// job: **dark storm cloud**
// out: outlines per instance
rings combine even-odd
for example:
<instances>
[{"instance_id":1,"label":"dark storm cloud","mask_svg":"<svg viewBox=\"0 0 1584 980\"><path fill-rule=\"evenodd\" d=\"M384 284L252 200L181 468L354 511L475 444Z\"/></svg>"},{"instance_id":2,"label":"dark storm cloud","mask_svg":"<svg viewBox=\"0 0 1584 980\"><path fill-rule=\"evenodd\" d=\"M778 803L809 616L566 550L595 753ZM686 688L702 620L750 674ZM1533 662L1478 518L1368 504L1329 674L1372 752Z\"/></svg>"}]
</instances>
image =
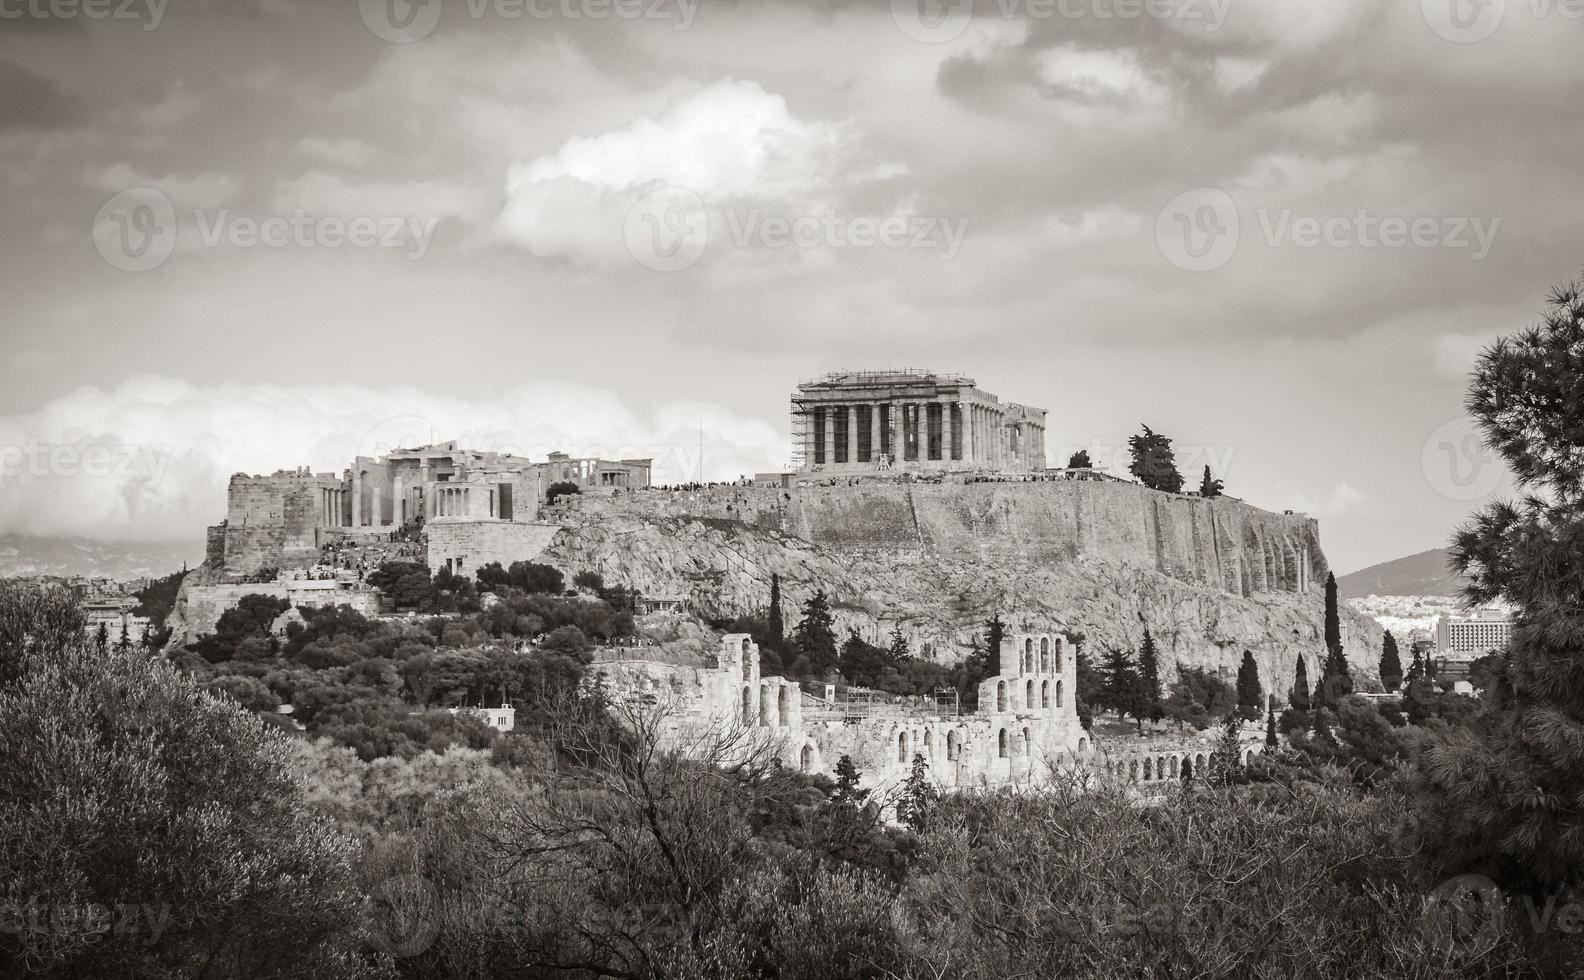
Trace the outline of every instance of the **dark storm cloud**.
<instances>
[{"instance_id":1,"label":"dark storm cloud","mask_svg":"<svg viewBox=\"0 0 1584 980\"><path fill-rule=\"evenodd\" d=\"M8 60L0 60L0 130L53 130L66 128L80 121L84 112L80 101L52 81Z\"/></svg>"}]
</instances>

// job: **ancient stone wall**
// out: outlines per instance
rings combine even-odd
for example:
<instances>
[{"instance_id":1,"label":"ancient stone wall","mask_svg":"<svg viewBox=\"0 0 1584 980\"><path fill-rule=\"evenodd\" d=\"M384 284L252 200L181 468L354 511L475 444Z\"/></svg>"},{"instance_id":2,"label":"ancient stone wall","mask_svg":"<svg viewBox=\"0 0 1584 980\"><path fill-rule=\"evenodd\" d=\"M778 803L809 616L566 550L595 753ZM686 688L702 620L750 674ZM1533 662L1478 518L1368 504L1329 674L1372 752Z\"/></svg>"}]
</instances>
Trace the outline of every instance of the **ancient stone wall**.
<instances>
[{"instance_id":1,"label":"ancient stone wall","mask_svg":"<svg viewBox=\"0 0 1584 980\"><path fill-rule=\"evenodd\" d=\"M183 580L169 623L173 629L172 646L177 646L213 632L220 617L226 610L233 608L247 595L260 594L288 600L293 608L300 606L315 607L346 604L368 617L379 613L378 591L361 588L325 588L335 584L328 582L283 582L240 584L199 584Z\"/></svg>"},{"instance_id":2,"label":"ancient stone wall","mask_svg":"<svg viewBox=\"0 0 1584 980\"><path fill-rule=\"evenodd\" d=\"M590 496L567 503L565 511L590 517L626 515L730 520L793 536L831 550L847 552L910 552L952 559L1022 559L1049 565L1099 557L1153 570L1194 585L1245 596L1258 592L1309 591L1329 571L1319 540L1318 523L1307 516L1275 514L1229 498L1210 499L1161 493L1128 483L1079 481L967 483L869 483L852 486L732 487Z\"/></svg>"},{"instance_id":3,"label":"ancient stone wall","mask_svg":"<svg viewBox=\"0 0 1584 980\"><path fill-rule=\"evenodd\" d=\"M457 520L437 519L427 524L424 529L427 558L431 573L449 567L472 577L480 567L496 561L506 568L516 561L531 561L539 557L562 528L556 524L526 523L481 519Z\"/></svg>"}]
</instances>

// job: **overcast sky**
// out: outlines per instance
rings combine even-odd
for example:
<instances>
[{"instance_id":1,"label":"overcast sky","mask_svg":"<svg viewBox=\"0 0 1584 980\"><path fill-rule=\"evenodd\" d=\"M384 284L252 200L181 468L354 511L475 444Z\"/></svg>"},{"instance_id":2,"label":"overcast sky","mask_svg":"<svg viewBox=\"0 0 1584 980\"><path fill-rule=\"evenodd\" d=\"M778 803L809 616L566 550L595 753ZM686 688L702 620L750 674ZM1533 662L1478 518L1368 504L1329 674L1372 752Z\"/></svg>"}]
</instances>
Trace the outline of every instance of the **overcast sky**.
<instances>
[{"instance_id":1,"label":"overcast sky","mask_svg":"<svg viewBox=\"0 0 1584 980\"><path fill-rule=\"evenodd\" d=\"M1142 422L1173 437L1193 487L1207 461L1238 497L1318 515L1333 565L1343 571L1435 546L1499 482L1460 422L1467 370L1482 344L1535 320L1547 289L1584 264L1581 20L1563 0L1191 0L991 0L972 10L915 1L799 5L672 0L264 0L260 3L124 0L100 8L0 0L0 278L6 354L0 374L0 532L151 538L191 537L223 516L226 476L298 465L340 469L352 454L423 436L539 454L550 448L657 457L657 480L696 478L720 479L786 464L788 394L797 381L832 369L913 365L968 374L1003 398L1048 407L1051 454L1084 446L1109 463Z\"/></svg>"}]
</instances>

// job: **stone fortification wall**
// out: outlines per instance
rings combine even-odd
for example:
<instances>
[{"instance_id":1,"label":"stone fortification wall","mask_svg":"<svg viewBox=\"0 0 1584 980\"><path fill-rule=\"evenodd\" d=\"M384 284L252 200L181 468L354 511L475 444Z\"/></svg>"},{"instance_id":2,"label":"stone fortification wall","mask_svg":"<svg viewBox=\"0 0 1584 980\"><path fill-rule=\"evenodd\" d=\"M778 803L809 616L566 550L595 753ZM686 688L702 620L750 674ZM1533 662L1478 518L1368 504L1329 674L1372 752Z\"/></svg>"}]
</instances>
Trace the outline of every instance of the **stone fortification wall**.
<instances>
[{"instance_id":1,"label":"stone fortification wall","mask_svg":"<svg viewBox=\"0 0 1584 980\"><path fill-rule=\"evenodd\" d=\"M727 520L795 537L832 551L912 553L954 559L1022 559L1048 565L1095 558L1153 570L1190 584L1246 597L1257 592L1308 592L1328 571L1316 521L1303 515L1275 514L1229 498L1210 499L1161 493L1130 483L1079 481L952 483L870 483L853 486L731 487L586 496L559 507L568 521L606 516L680 517Z\"/></svg>"}]
</instances>

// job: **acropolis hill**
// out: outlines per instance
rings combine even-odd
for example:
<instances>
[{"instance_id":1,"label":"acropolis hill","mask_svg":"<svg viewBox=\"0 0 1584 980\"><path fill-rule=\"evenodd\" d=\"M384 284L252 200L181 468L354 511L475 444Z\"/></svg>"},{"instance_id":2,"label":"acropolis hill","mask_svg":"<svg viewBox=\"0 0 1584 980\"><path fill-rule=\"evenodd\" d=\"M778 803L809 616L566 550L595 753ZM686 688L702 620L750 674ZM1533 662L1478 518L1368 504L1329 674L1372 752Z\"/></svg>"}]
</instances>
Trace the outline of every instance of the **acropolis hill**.
<instances>
[{"instance_id":1,"label":"acropolis hill","mask_svg":"<svg viewBox=\"0 0 1584 980\"><path fill-rule=\"evenodd\" d=\"M1266 685L1286 690L1301 650L1315 675L1324 648L1322 583L1328 570L1315 519L1269 512L1235 499L1159 492L1099 474L1045 467L1045 411L1001 401L960 376L878 372L840 375L801 386L793 402L797 470L733 484L670 490L648 486L648 461L551 460L548 464L472 452L450 443L357 460L344 474L285 473L233 479L228 522L211 530L209 561L190 586L235 582L262 567L307 567L326 545L388 547L393 539L411 540L432 567L471 572L491 561L537 560L572 574L586 569L655 597L674 597L701 616L724 618L765 610L772 575L779 575L788 610L821 588L830 596L838 623L878 642L897 624L924 655L950 661L962 657L992 611L1018 617L1012 630L1085 633L1090 648L1136 647L1147 627L1167 652L1162 672L1169 681L1180 663L1234 672L1244 650L1253 651ZM1345 645L1356 678L1374 678L1382 637L1378 625L1343 608ZM545 485L568 475L583 491L546 505ZM199 632L208 614L189 616Z\"/></svg>"}]
</instances>

